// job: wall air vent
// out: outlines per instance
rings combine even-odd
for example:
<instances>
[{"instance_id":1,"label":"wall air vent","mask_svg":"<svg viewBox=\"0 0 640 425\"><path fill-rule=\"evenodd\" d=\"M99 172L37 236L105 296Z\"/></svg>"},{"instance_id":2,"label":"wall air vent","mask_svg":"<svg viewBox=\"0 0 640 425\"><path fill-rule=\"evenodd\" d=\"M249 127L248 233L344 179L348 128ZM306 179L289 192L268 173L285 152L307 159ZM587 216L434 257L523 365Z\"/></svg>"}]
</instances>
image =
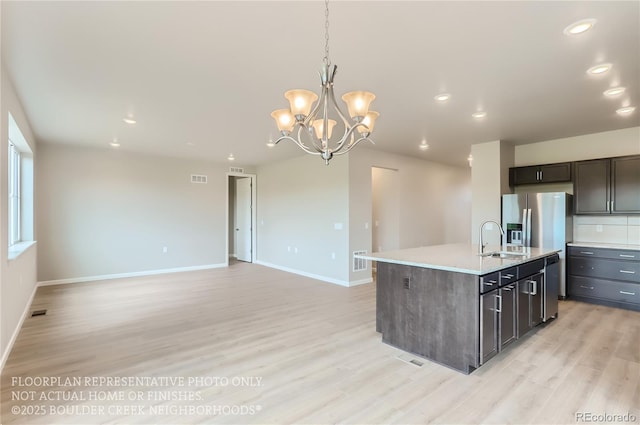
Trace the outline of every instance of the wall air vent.
<instances>
[{"instance_id":1,"label":"wall air vent","mask_svg":"<svg viewBox=\"0 0 640 425\"><path fill-rule=\"evenodd\" d=\"M199 183L206 184L207 182L207 176L205 175L191 175L191 183Z\"/></svg>"},{"instance_id":2,"label":"wall air vent","mask_svg":"<svg viewBox=\"0 0 640 425\"><path fill-rule=\"evenodd\" d=\"M243 168L235 167L230 167L230 172L233 173L239 173L244 174L244 170Z\"/></svg>"},{"instance_id":3,"label":"wall air vent","mask_svg":"<svg viewBox=\"0 0 640 425\"><path fill-rule=\"evenodd\" d=\"M32 312L31 317L34 317L46 315L47 311L48 310L45 309L41 310L36 310Z\"/></svg>"},{"instance_id":4,"label":"wall air vent","mask_svg":"<svg viewBox=\"0 0 640 425\"><path fill-rule=\"evenodd\" d=\"M354 251L353 254L353 270L354 272L366 270L367 268L367 260L361 259L359 258L355 258L355 255L366 255L368 251L364 250L361 250L363 251Z\"/></svg>"}]
</instances>

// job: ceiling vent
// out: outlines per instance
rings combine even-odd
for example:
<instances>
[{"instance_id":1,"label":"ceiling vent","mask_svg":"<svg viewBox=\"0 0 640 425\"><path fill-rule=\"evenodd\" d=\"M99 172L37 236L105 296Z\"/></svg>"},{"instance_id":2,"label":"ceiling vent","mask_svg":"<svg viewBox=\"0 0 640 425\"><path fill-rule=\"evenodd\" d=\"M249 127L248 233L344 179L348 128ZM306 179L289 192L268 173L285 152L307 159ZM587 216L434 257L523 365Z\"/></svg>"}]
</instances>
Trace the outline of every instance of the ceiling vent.
<instances>
[{"instance_id":1,"label":"ceiling vent","mask_svg":"<svg viewBox=\"0 0 640 425\"><path fill-rule=\"evenodd\" d=\"M207 176L205 175L191 175L191 183L197 183L206 184L207 182Z\"/></svg>"},{"instance_id":2,"label":"ceiling vent","mask_svg":"<svg viewBox=\"0 0 640 425\"><path fill-rule=\"evenodd\" d=\"M230 167L230 172L233 173L239 173L244 174L244 170L243 168L235 167Z\"/></svg>"},{"instance_id":3,"label":"ceiling vent","mask_svg":"<svg viewBox=\"0 0 640 425\"><path fill-rule=\"evenodd\" d=\"M363 251L354 251L353 254L353 272L362 271L367 269L367 260L358 258L355 258L355 255L366 255L368 251L364 250L361 250Z\"/></svg>"}]
</instances>

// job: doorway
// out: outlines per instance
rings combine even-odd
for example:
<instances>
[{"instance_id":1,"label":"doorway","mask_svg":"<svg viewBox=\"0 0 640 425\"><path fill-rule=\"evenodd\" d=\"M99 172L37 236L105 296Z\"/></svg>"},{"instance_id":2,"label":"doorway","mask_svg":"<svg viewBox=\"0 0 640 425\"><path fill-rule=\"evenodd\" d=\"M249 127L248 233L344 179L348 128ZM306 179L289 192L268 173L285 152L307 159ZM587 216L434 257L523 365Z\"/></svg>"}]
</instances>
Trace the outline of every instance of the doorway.
<instances>
[{"instance_id":1,"label":"doorway","mask_svg":"<svg viewBox=\"0 0 640 425\"><path fill-rule=\"evenodd\" d=\"M398 175L398 170L379 167L372 167L371 182L372 180L372 224L371 228L372 234L372 252L377 252L395 250L400 249L400 213L399 209L400 197L400 189Z\"/></svg>"},{"instance_id":2,"label":"doorway","mask_svg":"<svg viewBox=\"0 0 640 425\"><path fill-rule=\"evenodd\" d=\"M227 222L227 257L228 261L255 262L256 240L254 229L255 217L255 175L240 174L228 173Z\"/></svg>"}]
</instances>

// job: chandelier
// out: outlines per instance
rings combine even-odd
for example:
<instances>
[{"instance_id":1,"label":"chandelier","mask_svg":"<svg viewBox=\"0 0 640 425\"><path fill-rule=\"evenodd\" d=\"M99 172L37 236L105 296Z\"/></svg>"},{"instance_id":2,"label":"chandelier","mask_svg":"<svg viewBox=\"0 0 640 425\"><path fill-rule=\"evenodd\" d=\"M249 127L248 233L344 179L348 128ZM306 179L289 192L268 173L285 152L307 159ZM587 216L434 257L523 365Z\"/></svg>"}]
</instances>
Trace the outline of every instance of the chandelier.
<instances>
[{"instance_id":1,"label":"chandelier","mask_svg":"<svg viewBox=\"0 0 640 425\"><path fill-rule=\"evenodd\" d=\"M369 105L375 98L375 94L364 91L355 91L344 94L341 99L346 103L350 119L346 117L336 102L333 86L337 67L331 64L329 57L329 15L328 0L325 0L325 55L320 73L321 85L320 96L310 90L296 89L287 91L284 95L290 104L290 109L277 109L270 114L275 120L281 135L273 144L276 144L283 140L290 140L307 153L321 156L327 165L334 155L341 155L347 153L363 140L374 143L369 137L372 132L379 113L374 111L369 111ZM339 140L332 139L333 129L337 123L336 119L341 119L345 130ZM358 139L354 134L357 130L359 134Z\"/></svg>"}]
</instances>

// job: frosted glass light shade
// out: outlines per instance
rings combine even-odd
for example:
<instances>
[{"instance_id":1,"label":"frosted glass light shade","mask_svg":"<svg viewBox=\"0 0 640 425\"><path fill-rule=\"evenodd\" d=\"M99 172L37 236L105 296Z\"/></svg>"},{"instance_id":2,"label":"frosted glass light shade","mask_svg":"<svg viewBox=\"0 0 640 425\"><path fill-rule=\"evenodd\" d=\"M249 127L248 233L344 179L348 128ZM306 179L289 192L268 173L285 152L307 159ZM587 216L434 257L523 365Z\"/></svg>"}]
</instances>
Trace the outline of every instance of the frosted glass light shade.
<instances>
[{"instance_id":1,"label":"frosted glass light shade","mask_svg":"<svg viewBox=\"0 0 640 425\"><path fill-rule=\"evenodd\" d=\"M309 115L313 104L319 97L313 92L308 90L300 89L286 91L284 97L289 100L290 104L290 110L294 117L300 115L305 117Z\"/></svg>"},{"instance_id":2,"label":"frosted glass light shade","mask_svg":"<svg viewBox=\"0 0 640 425\"><path fill-rule=\"evenodd\" d=\"M271 115L275 120L279 131L284 131L288 133L292 131L295 124L295 118L288 109L280 109L272 112Z\"/></svg>"},{"instance_id":3,"label":"frosted glass light shade","mask_svg":"<svg viewBox=\"0 0 640 425\"><path fill-rule=\"evenodd\" d=\"M322 140L323 134L324 120L323 119L319 119L313 121L312 125L315 130L316 137L321 140ZM330 139L332 134L332 130L335 125L336 125L336 121L334 120L329 119L328 122L327 135L327 139Z\"/></svg>"},{"instance_id":4,"label":"frosted glass light shade","mask_svg":"<svg viewBox=\"0 0 640 425\"><path fill-rule=\"evenodd\" d=\"M353 91L343 95L342 98L347 104L349 115L354 119L358 118L362 118L366 116L369 109L370 103L375 99L375 95L373 93L362 91Z\"/></svg>"},{"instance_id":5,"label":"frosted glass light shade","mask_svg":"<svg viewBox=\"0 0 640 425\"><path fill-rule=\"evenodd\" d=\"M367 126L368 130L360 125L358 128L359 133L363 134L368 133L372 133L375 123L376 119L379 117L379 113L375 111L369 111L366 115L362 120L361 122Z\"/></svg>"}]
</instances>

